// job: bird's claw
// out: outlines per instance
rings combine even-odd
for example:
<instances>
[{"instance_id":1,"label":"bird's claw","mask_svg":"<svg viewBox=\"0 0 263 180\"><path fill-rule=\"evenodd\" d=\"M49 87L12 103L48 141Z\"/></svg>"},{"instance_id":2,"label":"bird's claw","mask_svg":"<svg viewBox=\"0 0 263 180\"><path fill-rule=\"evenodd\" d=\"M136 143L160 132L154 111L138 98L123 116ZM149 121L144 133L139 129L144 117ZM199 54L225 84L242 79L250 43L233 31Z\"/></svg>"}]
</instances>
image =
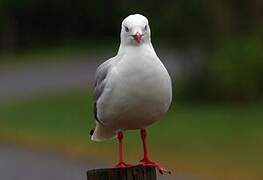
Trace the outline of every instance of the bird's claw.
<instances>
[{"instance_id":1,"label":"bird's claw","mask_svg":"<svg viewBox=\"0 0 263 180\"><path fill-rule=\"evenodd\" d=\"M162 167L161 166L160 164L155 162L148 159L143 159L139 162L141 162L143 166L153 166L157 169L160 174L166 174L164 173L171 174L171 171L168 170Z\"/></svg>"},{"instance_id":2,"label":"bird's claw","mask_svg":"<svg viewBox=\"0 0 263 180\"><path fill-rule=\"evenodd\" d=\"M125 162L120 162L113 167L115 168L122 168L131 167L132 165L124 163Z\"/></svg>"}]
</instances>

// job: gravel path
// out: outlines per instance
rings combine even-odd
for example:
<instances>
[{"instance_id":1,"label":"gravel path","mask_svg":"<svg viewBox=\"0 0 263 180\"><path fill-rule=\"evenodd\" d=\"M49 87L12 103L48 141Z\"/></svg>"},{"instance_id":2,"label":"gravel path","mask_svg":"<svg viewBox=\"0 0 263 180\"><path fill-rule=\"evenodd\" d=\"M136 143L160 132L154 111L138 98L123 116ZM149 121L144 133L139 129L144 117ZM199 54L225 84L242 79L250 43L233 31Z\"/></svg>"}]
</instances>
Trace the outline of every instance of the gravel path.
<instances>
[{"instance_id":1,"label":"gravel path","mask_svg":"<svg viewBox=\"0 0 263 180\"><path fill-rule=\"evenodd\" d=\"M7 146L0 146L0 179L7 180L85 180L85 174L86 170L92 168L101 166L101 164L90 161L88 162L83 162L67 160L61 156L51 153L38 153L30 151L23 149L18 149L17 147Z\"/></svg>"},{"instance_id":2,"label":"gravel path","mask_svg":"<svg viewBox=\"0 0 263 180\"><path fill-rule=\"evenodd\" d=\"M88 161L79 161L67 159L61 155L55 153L39 152L34 152L16 147L8 145L0 145L0 179L3 180L86 180L86 170L91 169L105 167L110 167L106 163L96 162L92 160ZM194 178L191 176L176 174L176 176L167 175L163 176L159 175L158 180L201 180L198 178Z\"/></svg>"}]
</instances>

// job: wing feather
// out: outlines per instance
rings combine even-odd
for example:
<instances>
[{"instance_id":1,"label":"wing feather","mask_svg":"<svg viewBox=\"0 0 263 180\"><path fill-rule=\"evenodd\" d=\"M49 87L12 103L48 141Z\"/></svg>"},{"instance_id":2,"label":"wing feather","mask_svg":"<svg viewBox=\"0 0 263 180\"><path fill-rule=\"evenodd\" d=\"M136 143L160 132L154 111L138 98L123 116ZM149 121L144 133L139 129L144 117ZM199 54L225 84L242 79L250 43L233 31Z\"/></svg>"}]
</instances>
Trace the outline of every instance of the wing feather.
<instances>
[{"instance_id":1,"label":"wing feather","mask_svg":"<svg viewBox=\"0 0 263 180\"><path fill-rule=\"evenodd\" d=\"M103 121L98 118L97 102L98 100L101 96L104 90L106 83L107 83L106 80L107 77L113 61L113 59L109 59L103 63L98 67L96 72L95 75L95 79L94 96L94 116L97 122L98 122L103 125L104 124Z\"/></svg>"}]
</instances>

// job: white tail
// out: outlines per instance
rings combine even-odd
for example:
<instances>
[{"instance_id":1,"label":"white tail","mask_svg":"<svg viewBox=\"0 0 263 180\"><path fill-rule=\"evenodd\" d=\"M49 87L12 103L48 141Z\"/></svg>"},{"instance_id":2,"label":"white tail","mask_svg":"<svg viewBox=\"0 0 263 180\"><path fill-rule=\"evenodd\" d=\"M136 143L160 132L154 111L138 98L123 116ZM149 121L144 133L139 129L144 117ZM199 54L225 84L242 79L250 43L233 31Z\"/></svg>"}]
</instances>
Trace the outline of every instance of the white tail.
<instances>
[{"instance_id":1,"label":"white tail","mask_svg":"<svg viewBox=\"0 0 263 180\"><path fill-rule=\"evenodd\" d=\"M102 126L104 125L97 124L93 134L91 137L91 140L96 141L103 141L109 139L111 139L116 137L116 130L106 127Z\"/></svg>"}]
</instances>

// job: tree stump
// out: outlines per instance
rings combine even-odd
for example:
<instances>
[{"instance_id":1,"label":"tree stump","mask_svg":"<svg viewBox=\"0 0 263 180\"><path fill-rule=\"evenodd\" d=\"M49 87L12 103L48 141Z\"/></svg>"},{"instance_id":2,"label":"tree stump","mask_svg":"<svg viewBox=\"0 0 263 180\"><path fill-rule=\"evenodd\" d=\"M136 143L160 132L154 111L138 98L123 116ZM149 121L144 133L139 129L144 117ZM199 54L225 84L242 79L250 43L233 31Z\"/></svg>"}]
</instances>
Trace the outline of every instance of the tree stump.
<instances>
[{"instance_id":1,"label":"tree stump","mask_svg":"<svg viewBox=\"0 0 263 180\"><path fill-rule=\"evenodd\" d=\"M155 167L151 166L147 166L137 165L139 166L134 166L126 168L118 168L100 169L96 169L87 171L87 180L156 180L156 172Z\"/></svg>"}]
</instances>

